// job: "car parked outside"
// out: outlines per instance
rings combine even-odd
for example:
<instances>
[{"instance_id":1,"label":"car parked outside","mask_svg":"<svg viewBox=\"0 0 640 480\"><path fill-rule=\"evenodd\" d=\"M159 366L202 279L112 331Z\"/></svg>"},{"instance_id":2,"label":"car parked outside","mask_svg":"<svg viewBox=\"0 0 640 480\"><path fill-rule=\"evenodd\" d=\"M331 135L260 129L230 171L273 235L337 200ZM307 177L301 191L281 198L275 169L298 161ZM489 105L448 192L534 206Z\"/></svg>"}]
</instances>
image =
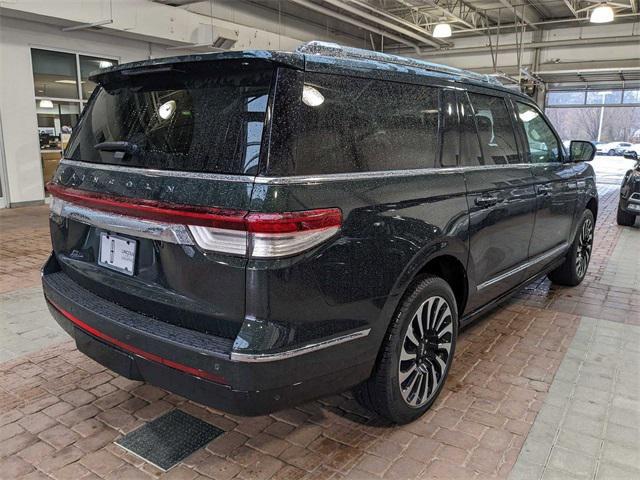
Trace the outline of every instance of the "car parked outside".
<instances>
[{"instance_id":1,"label":"car parked outside","mask_svg":"<svg viewBox=\"0 0 640 480\"><path fill-rule=\"evenodd\" d=\"M104 70L90 77L99 85L81 117L50 186L53 253L43 269L43 288L50 310L81 351L125 377L146 381L207 405L240 414L260 415L352 387L359 402L394 422L406 423L422 415L439 395L452 363L459 330L535 279L547 275L556 284L576 286L586 277L599 203L591 161L596 149L589 141L572 141L568 153L542 111L528 96L504 88L491 77L431 63L313 41L294 53L242 51L145 61Z\"/></svg>"},{"instance_id":2,"label":"car parked outside","mask_svg":"<svg viewBox=\"0 0 640 480\"><path fill-rule=\"evenodd\" d=\"M606 154L610 156L621 156L627 148L632 146L632 144L628 142L610 142L596 145L597 153Z\"/></svg>"},{"instance_id":3,"label":"car parked outside","mask_svg":"<svg viewBox=\"0 0 640 480\"><path fill-rule=\"evenodd\" d=\"M624 150L623 155L625 158L636 159L640 158L640 144L634 144L629 147L626 147Z\"/></svg>"},{"instance_id":4,"label":"car parked outside","mask_svg":"<svg viewBox=\"0 0 640 480\"><path fill-rule=\"evenodd\" d=\"M626 172L621 185L619 203L617 213L617 221L618 225L627 226L633 226L638 215L640 215L640 161L633 168Z\"/></svg>"}]
</instances>

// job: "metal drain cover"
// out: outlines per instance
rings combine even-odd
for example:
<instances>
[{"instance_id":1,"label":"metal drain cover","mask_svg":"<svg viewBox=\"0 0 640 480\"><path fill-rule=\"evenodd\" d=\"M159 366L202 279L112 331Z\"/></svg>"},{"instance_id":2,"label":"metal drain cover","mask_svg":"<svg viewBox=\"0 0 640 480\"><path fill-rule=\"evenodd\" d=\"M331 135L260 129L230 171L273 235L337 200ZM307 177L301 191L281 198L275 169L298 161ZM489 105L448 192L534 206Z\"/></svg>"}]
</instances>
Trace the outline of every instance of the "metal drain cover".
<instances>
[{"instance_id":1,"label":"metal drain cover","mask_svg":"<svg viewBox=\"0 0 640 480\"><path fill-rule=\"evenodd\" d=\"M166 471L197 450L225 432L199 419L180 410L173 410L129 433L115 442L119 446L161 469Z\"/></svg>"}]
</instances>

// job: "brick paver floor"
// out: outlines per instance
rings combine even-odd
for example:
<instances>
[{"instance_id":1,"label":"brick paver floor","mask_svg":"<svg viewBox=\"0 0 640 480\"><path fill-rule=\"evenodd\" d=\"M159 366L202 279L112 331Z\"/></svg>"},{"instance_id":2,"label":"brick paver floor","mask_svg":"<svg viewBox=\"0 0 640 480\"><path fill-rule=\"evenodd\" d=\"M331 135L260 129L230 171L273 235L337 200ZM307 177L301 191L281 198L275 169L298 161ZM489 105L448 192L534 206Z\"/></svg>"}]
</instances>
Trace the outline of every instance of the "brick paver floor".
<instances>
[{"instance_id":1,"label":"brick paver floor","mask_svg":"<svg viewBox=\"0 0 640 480\"><path fill-rule=\"evenodd\" d=\"M516 463L529 434L554 390L556 372L567 359L566 352L582 334L584 316L625 328L640 324L637 286L622 287L601 281L622 230L615 225L616 187L604 187L601 192L601 210L598 221L594 256L587 279L580 287L572 289L551 286L548 281L538 281L509 302L471 326L460 335L455 362L441 396L424 418L403 427L389 425L359 407L348 392L267 416L243 418L205 408L157 388L117 376L82 356L69 341L0 364L0 478L128 478L299 479L444 478L449 479L506 478ZM115 445L113 440L174 408L180 408L221 428L225 433L165 474ZM615 467L622 454L604 448L597 453ZM563 464L565 451L559 448L551 466ZM43 244L32 256L42 255Z\"/></svg>"}]
</instances>

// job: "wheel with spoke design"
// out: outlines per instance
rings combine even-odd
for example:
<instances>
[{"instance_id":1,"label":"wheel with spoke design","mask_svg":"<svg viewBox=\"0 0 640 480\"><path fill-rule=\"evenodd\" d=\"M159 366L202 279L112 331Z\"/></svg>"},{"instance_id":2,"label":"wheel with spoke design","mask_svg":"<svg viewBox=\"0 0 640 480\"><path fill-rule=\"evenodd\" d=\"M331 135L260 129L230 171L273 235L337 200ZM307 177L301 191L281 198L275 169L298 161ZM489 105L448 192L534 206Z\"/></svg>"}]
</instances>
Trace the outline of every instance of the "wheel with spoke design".
<instances>
[{"instance_id":1,"label":"wheel with spoke design","mask_svg":"<svg viewBox=\"0 0 640 480\"><path fill-rule=\"evenodd\" d=\"M410 323L401 346L398 377L401 394L407 404L412 407L419 408L426 404L436 392L445 375L453 340L453 329L451 308L445 299L439 296L433 296L424 301L417 310Z\"/></svg>"},{"instance_id":2,"label":"wheel with spoke design","mask_svg":"<svg viewBox=\"0 0 640 480\"><path fill-rule=\"evenodd\" d=\"M593 222L591 218L586 218L582 224L582 228L578 235L578 241L576 253L576 272L578 277L583 278L587 269L591 255L593 240Z\"/></svg>"},{"instance_id":3,"label":"wheel with spoke design","mask_svg":"<svg viewBox=\"0 0 640 480\"><path fill-rule=\"evenodd\" d=\"M585 210L579 223L574 240L569 249L566 255L564 263L548 274L551 281L557 284L571 286L575 286L581 283L585 276L588 268L591 257L593 245L595 220L593 214L590 210Z\"/></svg>"},{"instance_id":4,"label":"wheel with spoke design","mask_svg":"<svg viewBox=\"0 0 640 480\"><path fill-rule=\"evenodd\" d=\"M373 374L370 379L355 390L355 397L366 407L397 423L407 423L422 415L433 403L442 389L453 358L458 327L458 314L454 295L448 284L441 278L434 276L427 276L417 280L404 297L390 326L386 341Z\"/></svg>"}]
</instances>

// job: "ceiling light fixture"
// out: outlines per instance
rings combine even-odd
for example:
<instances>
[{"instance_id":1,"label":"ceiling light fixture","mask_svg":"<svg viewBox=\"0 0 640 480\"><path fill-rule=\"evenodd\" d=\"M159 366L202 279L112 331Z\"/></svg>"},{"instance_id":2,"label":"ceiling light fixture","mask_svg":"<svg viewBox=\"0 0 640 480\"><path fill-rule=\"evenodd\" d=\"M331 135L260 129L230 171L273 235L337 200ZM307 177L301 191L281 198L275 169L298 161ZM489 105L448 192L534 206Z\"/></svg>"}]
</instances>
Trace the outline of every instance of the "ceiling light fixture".
<instances>
[{"instance_id":1,"label":"ceiling light fixture","mask_svg":"<svg viewBox=\"0 0 640 480\"><path fill-rule=\"evenodd\" d=\"M611 6L606 3L602 3L592 10L590 17L590 23L608 23L613 21L615 17L614 11Z\"/></svg>"},{"instance_id":2,"label":"ceiling light fixture","mask_svg":"<svg viewBox=\"0 0 640 480\"><path fill-rule=\"evenodd\" d=\"M50 109L54 108L53 102L50 100L40 100L39 103L39 107L42 108Z\"/></svg>"},{"instance_id":3,"label":"ceiling light fixture","mask_svg":"<svg viewBox=\"0 0 640 480\"><path fill-rule=\"evenodd\" d=\"M441 18L434 28L433 33L433 37L438 38L447 38L452 36L452 32L451 25L447 23L446 18Z\"/></svg>"}]
</instances>

